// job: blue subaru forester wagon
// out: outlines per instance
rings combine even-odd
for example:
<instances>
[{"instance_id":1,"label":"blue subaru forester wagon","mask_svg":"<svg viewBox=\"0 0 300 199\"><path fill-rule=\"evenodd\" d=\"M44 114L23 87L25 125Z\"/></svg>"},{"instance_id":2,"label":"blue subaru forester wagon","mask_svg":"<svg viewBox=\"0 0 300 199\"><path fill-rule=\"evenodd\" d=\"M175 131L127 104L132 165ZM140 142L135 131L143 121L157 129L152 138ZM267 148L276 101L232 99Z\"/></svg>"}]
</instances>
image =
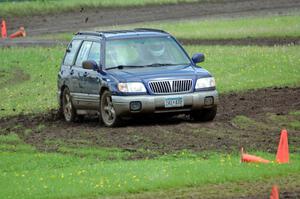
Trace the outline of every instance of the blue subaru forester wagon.
<instances>
[{"instance_id":1,"label":"blue subaru forester wagon","mask_svg":"<svg viewBox=\"0 0 300 199\"><path fill-rule=\"evenodd\" d=\"M65 120L71 122L86 114L98 114L104 125L109 127L118 126L124 117L142 114L189 114L195 121L208 121L213 120L217 113L218 96L214 79L208 71L195 64L204 61L204 55L199 53L194 55L191 59L176 39L168 33L161 30L140 28L132 30L89 32L78 32L68 46L58 75L58 101Z\"/></svg>"}]
</instances>

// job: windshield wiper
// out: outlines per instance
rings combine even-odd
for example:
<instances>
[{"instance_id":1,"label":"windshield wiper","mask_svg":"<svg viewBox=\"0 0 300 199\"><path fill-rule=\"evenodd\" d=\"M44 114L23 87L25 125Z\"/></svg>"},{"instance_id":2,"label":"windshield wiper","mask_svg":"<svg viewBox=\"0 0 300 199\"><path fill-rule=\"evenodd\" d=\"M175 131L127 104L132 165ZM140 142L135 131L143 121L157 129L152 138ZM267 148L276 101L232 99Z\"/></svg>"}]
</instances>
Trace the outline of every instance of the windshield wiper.
<instances>
[{"instance_id":1,"label":"windshield wiper","mask_svg":"<svg viewBox=\"0 0 300 199\"><path fill-rule=\"evenodd\" d=\"M142 65L118 65L118 66L107 68L106 69L106 70L115 69L131 68L135 68L146 67Z\"/></svg>"},{"instance_id":2,"label":"windshield wiper","mask_svg":"<svg viewBox=\"0 0 300 199\"><path fill-rule=\"evenodd\" d=\"M169 63L152 63L154 64L144 65L147 67L154 67L169 66L184 65L190 65L190 63L181 63L177 64Z\"/></svg>"},{"instance_id":3,"label":"windshield wiper","mask_svg":"<svg viewBox=\"0 0 300 199\"><path fill-rule=\"evenodd\" d=\"M144 65L119 65L114 67L106 68L106 70L115 69L131 68L135 68L150 67L154 67L169 66L184 65L190 65L190 63L181 63L177 64L169 63L152 63L154 64Z\"/></svg>"}]
</instances>

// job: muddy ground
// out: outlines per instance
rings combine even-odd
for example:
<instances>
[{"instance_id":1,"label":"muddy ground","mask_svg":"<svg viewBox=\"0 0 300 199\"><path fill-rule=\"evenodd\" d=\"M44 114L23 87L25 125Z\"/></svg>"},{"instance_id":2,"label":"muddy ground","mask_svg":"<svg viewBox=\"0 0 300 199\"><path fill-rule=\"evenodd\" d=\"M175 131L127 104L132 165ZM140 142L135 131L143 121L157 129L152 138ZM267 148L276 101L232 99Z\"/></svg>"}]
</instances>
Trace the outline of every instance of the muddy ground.
<instances>
[{"instance_id":1,"label":"muddy ground","mask_svg":"<svg viewBox=\"0 0 300 199\"><path fill-rule=\"evenodd\" d=\"M134 119L126 121L125 126L118 128L107 128L103 127L98 123L97 118L86 118L82 121L75 123L67 123L57 117L56 110L43 115L22 115L0 119L0 123L2 134L7 134L13 131L19 134L26 142L35 146L42 151L56 151L62 145L58 144L51 145L47 144L49 141L61 141L70 146L75 147L85 145L84 143L97 147L121 148L127 151L136 152L142 149L154 152L149 155L148 153L135 153L130 159L151 158L153 154L159 155L184 150L189 150L197 152L202 151L219 151L238 152L242 146L249 150L260 150L275 153L278 145L280 132L281 128L288 128L290 135L291 152L300 152L299 144L300 134L300 129L294 129L289 127L284 121L286 118L300 121L299 116L290 118L289 111L300 110L300 88L278 88L270 88L240 93L234 93L221 95L217 116L214 122L202 123L191 121L188 116L181 116L173 118L154 118ZM29 128L31 133L25 133ZM247 116L240 118L235 116Z\"/></svg>"}]
</instances>

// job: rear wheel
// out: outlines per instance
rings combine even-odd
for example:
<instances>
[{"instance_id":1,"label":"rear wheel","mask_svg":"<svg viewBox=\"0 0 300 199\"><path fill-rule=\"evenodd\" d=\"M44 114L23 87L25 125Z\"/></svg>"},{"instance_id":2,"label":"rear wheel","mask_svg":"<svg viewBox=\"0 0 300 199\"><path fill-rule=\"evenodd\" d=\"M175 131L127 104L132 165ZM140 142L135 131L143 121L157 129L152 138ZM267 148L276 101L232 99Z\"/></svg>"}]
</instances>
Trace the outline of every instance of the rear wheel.
<instances>
[{"instance_id":1,"label":"rear wheel","mask_svg":"<svg viewBox=\"0 0 300 199\"><path fill-rule=\"evenodd\" d=\"M191 117L196 121L203 121L203 122L207 121L211 121L215 118L217 111L217 106L215 106L211 108L207 108L197 111L191 113Z\"/></svg>"},{"instance_id":2,"label":"rear wheel","mask_svg":"<svg viewBox=\"0 0 300 199\"><path fill-rule=\"evenodd\" d=\"M112 103L111 92L107 91L104 91L101 96L100 105L100 116L102 121L105 126L110 127L114 127L119 126L121 122L119 117L117 115Z\"/></svg>"},{"instance_id":3,"label":"rear wheel","mask_svg":"<svg viewBox=\"0 0 300 199\"><path fill-rule=\"evenodd\" d=\"M68 88L65 88L63 92L62 101L62 107L63 115L66 121L69 122L74 122L76 117L76 111L73 105L71 100L71 96Z\"/></svg>"}]
</instances>

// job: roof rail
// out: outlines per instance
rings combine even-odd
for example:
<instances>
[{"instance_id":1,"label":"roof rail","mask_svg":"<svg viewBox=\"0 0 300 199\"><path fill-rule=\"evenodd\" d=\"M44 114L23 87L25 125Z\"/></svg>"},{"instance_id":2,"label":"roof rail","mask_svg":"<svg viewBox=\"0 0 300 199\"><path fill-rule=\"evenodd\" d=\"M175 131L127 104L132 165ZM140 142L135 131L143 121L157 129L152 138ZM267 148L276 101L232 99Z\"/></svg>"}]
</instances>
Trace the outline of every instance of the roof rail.
<instances>
[{"instance_id":1,"label":"roof rail","mask_svg":"<svg viewBox=\"0 0 300 199\"><path fill-rule=\"evenodd\" d=\"M141 31L148 31L164 33L168 34L170 34L165 31L157 29L147 28L135 28L137 29L129 30L115 30L99 31L81 31L76 33L75 35L84 35L97 36L101 36L105 37L105 33L115 34L120 33L132 32Z\"/></svg>"},{"instance_id":2,"label":"roof rail","mask_svg":"<svg viewBox=\"0 0 300 199\"><path fill-rule=\"evenodd\" d=\"M84 35L99 36L103 36L103 34L99 32L87 31L80 31L82 32L77 32L76 35Z\"/></svg>"},{"instance_id":3,"label":"roof rail","mask_svg":"<svg viewBox=\"0 0 300 199\"><path fill-rule=\"evenodd\" d=\"M140 31L152 31L156 32L169 33L163 30L151 28L136 28L133 30Z\"/></svg>"},{"instance_id":4,"label":"roof rail","mask_svg":"<svg viewBox=\"0 0 300 199\"><path fill-rule=\"evenodd\" d=\"M134 30L105 30L103 31L96 31L99 33L107 33L112 34L123 33L130 32L134 32Z\"/></svg>"}]
</instances>

